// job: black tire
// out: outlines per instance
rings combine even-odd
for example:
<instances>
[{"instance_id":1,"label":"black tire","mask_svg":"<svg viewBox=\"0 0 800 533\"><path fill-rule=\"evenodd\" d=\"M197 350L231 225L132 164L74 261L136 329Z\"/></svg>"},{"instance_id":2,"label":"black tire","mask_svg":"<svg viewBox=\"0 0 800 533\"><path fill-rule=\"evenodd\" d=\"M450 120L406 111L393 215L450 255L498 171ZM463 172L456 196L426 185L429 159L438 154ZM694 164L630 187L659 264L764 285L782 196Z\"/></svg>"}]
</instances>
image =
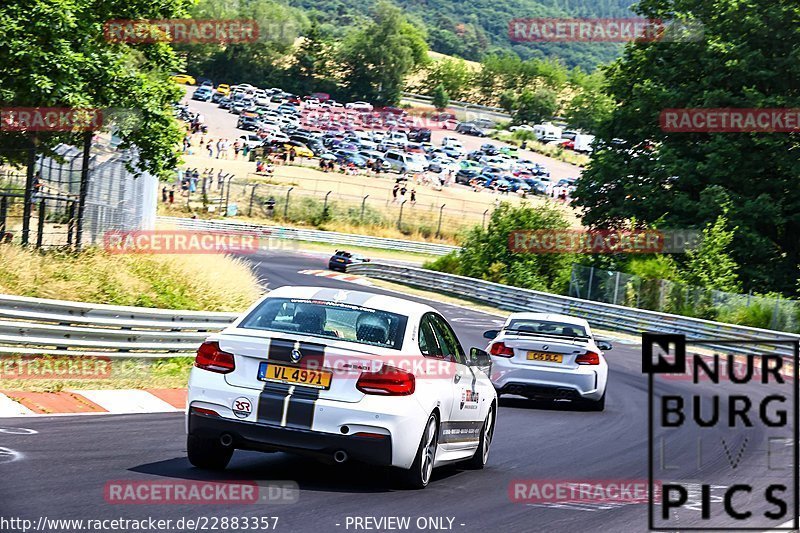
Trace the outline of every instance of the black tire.
<instances>
[{"instance_id":1,"label":"black tire","mask_svg":"<svg viewBox=\"0 0 800 533\"><path fill-rule=\"evenodd\" d=\"M423 489L429 484L433 469L433 463L435 460L435 454L438 443L438 419L435 413L432 413L427 420L421 439L414 462L408 470L401 470L401 482L404 487L410 489Z\"/></svg>"},{"instance_id":2,"label":"black tire","mask_svg":"<svg viewBox=\"0 0 800 533\"><path fill-rule=\"evenodd\" d=\"M466 462L468 467L474 469L481 469L485 468L487 462L495 426L495 408L492 406L481 429L480 443L473 457Z\"/></svg>"},{"instance_id":3,"label":"black tire","mask_svg":"<svg viewBox=\"0 0 800 533\"><path fill-rule=\"evenodd\" d=\"M599 400L587 400L583 402L587 411L600 412L604 411L605 405L606 395L605 391L602 396Z\"/></svg>"},{"instance_id":4,"label":"black tire","mask_svg":"<svg viewBox=\"0 0 800 533\"><path fill-rule=\"evenodd\" d=\"M215 439L202 439L193 435L187 435L187 454L189 462L194 466L198 468L210 470L224 470L230 461L234 451L234 447L225 447Z\"/></svg>"}]
</instances>

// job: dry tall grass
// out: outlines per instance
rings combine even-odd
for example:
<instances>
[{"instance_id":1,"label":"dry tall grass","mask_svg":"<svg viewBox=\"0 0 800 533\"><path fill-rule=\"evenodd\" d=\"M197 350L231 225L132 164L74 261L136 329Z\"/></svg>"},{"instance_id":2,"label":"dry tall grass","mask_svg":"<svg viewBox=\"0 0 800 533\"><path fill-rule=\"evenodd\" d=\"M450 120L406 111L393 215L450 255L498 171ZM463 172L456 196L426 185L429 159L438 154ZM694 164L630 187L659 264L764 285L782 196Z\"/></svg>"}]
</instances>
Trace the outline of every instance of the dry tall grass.
<instances>
[{"instance_id":1,"label":"dry tall grass","mask_svg":"<svg viewBox=\"0 0 800 533\"><path fill-rule=\"evenodd\" d=\"M98 249L90 249L80 254L54 251L40 252L7 245L0 247L0 293L118 305L215 311L243 311L263 292L255 276L242 261L221 255L112 255Z\"/></svg>"}]
</instances>

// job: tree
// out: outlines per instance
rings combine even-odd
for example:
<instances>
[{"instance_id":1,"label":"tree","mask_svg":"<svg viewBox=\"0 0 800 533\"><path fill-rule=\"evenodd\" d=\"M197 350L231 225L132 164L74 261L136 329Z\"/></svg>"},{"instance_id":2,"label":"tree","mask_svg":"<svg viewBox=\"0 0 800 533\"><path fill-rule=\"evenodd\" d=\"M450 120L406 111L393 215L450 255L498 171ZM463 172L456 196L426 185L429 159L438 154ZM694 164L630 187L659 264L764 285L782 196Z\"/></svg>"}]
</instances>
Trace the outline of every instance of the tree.
<instances>
[{"instance_id":1,"label":"tree","mask_svg":"<svg viewBox=\"0 0 800 533\"><path fill-rule=\"evenodd\" d=\"M738 292L741 288L737 272L738 266L730 253L730 248L734 238L736 228L728 229L728 222L724 213L703 229L701 242L697 249L686 251L686 261L682 269L684 281L691 285L728 292Z\"/></svg>"},{"instance_id":2,"label":"tree","mask_svg":"<svg viewBox=\"0 0 800 533\"><path fill-rule=\"evenodd\" d=\"M510 90L506 90L500 95L499 102L499 106L503 109L509 114L513 113L516 106L517 100L516 94Z\"/></svg>"},{"instance_id":3,"label":"tree","mask_svg":"<svg viewBox=\"0 0 800 533\"><path fill-rule=\"evenodd\" d=\"M366 100L381 105L394 105L399 101L403 87L405 77L415 68L427 62L427 46L424 33L405 19L401 10L390 4L382 2L376 8L374 21L362 30L355 31L347 37L341 47L340 58L344 73L345 89L350 98Z\"/></svg>"},{"instance_id":4,"label":"tree","mask_svg":"<svg viewBox=\"0 0 800 533\"><path fill-rule=\"evenodd\" d=\"M664 228L704 228L722 215L720 197L732 201L726 216L731 227L737 228L730 249L745 289L794 293L800 254L800 197L796 193L800 154L796 133L679 133L663 131L658 120L663 109L674 108L800 108L800 62L795 60L800 43L797 22L800 18L800 3L759 0L745 5L733 0L687 0L673 13L674 3L656 0L643 0L637 9L642 16L653 19L678 18L703 25L704 37L678 42L628 43L623 57L606 70L609 91L616 103L611 114L596 130L599 146L577 186L576 205L584 209L583 223L592 226L617 226L634 216L645 223L662 219Z\"/></svg>"},{"instance_id":5,"label":"tree","mask_svg":"<svg viewBox=\"0 0 800 533\"><path fill-rule=\"evenodd\" d=\"M604 80L601 70L589 75L577 76L576 92L567 105L565 111L565 119L571 127L588 131L594 131L611 116L615 101L607 94L604 84Z\"/></svg>"},{"instance_id":6,"label":"tree","mask_svg":"<svg viewBox=\"0 0 800 533\"><path fill-rule=\"evenodd\" d=\"M431 91L441 85L449 96L458 100L468 97L471 87L471 83L473 74L471 69L467 66L466 62L460 59L443 59L445 60L433 61L426 74L425 79L422 85L422 89L427 92Z\"/></svg>"},{"instance_id":7,"label":"tree","mask_svg":"<svg viewBox=\"0 0 800 533\"><path fill-rule=\"evenodd\" d=\"M433 93L432 100L432 104L436 109L440 111L445 109L449 104L449 97L443 85L439 84L435 89Z\"/></svg>"},{"instance_id":8,"label":"tree","mask_svg":"<svg viewBox=\"0 0 800 533\"><path fill-rule=\"evenodd\" d=\"M329 78L330 74L329 64L332 51L332 46L324 37L319 26L316 22L312 22L301 43L293 55L294 63L290 69L291 77L294 81L295 91L302 94L310 94L316 90L321 79Z\"/></svg>"},{"instance_id":9,"label":"tree","mask_svg":"<svg viewBox=\"0 0 800 533\"><path fill-rule=\"evenodd\" d=\"M557 94L551 89L547 88L541 88L534 92L529 90L523 91L517 99L515 109L513 115L513 122L517 124L529 123L530 124L535 124L551 118L556 112L558 108L557 102L558 98Z\"/></svg>"},{"instance_id":10,"label":"tree","mask_svg":"<svg viewBox=\"0 0 800 533\"><path fill-rule=\"evenodd\" d=\"M544 230L562 231L569 229L569 224L566 220L563 211L545 204L535 207L524 204L516 207L504 202L493 212L486 228L476 227L469 232L458 255L459 274L501 283L540 290L562 292L568 284L571 267L574 258L572 254L550 254L516 253L508 244L513 231Z\"/></svg>"},{"instance_id":11,"label":"tree","mask_svg":"<svg viewBox=\"0 0 800 533\"><path fill-rule=\"evenodd\" d=\"M167 173L175 167L178 157L175 147L183 134L172 114L171 103L179 99L180 89L168 80L168 72L181 69L181 62L167 43L138 44L112 43L103 37L104 22L116 19L170 19L185 16L186 0L169 0L156 3L140 0L102 2L95 0L20 0L0 4L0 101L4 107L40 107L101 108L108 117L110 110L120 110L115 132L122 138L121 148L134 146L138 149L141 168L157 174ZM30 146L30 132L0 132L0 159L20 163L21 149ZM80 136L72 132L36 134L38 153L48 153L52 147L62 142L77 144Z\"/></svg>"},{"instance_id":12,"label":"tree","mask_svg":"<svg viewBox=\"0 0 800 533\"><path fill-rule=\"evenodd\" d=\"M248 83L258 86L280 86L290 90L300 90L299 86L308 82L308 78L297 78L298 72L287 65L286 56L291 54L295 42L302 36L308 37L311 30L308 20L301 11L273 0L253 0L246 2L221 2L214 0L201 0L191 9L191 15L197 19L251 19L257 22L259 29L259 38L252 42L195 44L183 44L176 47L187 56L187 69L189 73L210 78L216 82L239 83ZM297 51L303 55L315 52L317 34L311 34L312 44L304 38ZM301 71L301 76L307 76L309 71ZM293 66L297 64L298 57L294 56ZM309 61L309 57L303 57L300 61Z\"/></svg>"}]
</instances>

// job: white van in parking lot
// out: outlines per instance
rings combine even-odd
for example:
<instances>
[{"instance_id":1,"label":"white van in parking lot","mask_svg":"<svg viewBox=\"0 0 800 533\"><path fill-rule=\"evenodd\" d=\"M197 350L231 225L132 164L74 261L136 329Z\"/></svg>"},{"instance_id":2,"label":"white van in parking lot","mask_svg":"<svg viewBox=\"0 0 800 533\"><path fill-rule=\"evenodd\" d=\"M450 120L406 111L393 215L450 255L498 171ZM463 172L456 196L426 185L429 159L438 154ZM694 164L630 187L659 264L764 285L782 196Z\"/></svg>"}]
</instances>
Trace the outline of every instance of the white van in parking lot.
<instances>
[{"instance_id":1,"label":"white van in parking lot","mask_svg":"<svg viewBox=\"0 0 800 533\"><path fill-rule=\"evenodd\" d=\"M592 144L595 139L595 135L583 134L576 134L574 142L573 150L577 152L591 153L593 150Z\"/></svg>"},{"instance_id":2,"label":"white van in parking lot","mask_svg":"<svg viewBox=\"0 0 800 533\"><path fill-rule=\"evenodd\" d=\"M562 129L555 126L552 123L547 122L534 126L533 132L537 140L544 142L559 141L562 136Z\"/></svg>"},{"instance_id":3,"label":"white van in parking lot","mask_svg":"<svg viewBox=\"0 0 800 533\"><path fill-rule=\"evenodd\" d=\"M390 166L392 170L396 170L400 173L413 172L424 172L426 168L423 158L412 154L408 154L397 150L391 150L385 153L384 159Z\"/></svg>"}]
</instances>

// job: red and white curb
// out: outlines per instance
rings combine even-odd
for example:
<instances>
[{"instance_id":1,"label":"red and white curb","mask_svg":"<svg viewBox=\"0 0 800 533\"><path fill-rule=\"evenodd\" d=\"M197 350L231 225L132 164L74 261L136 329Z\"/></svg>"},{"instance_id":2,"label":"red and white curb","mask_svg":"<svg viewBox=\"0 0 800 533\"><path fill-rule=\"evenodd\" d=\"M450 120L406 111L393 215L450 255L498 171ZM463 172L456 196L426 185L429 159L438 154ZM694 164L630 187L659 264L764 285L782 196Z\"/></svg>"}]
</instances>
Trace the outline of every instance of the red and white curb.
<instances>
[{"instance_id":1,"label":"red and white curb","mask_svg":"<svg viewBox=\"0 0 800 533\"><path fill-rule=\"evenodd\" d=\"M372 285L366 278L359 276L336 272L328 270L302 270L297 273L329 278L361 285L368 286Z\"/></svg>"},{"instance_id":2,"label":"red and white curb","mask_svg":"<svg viewBox=\"0 0 800 533\"><path fill-rule=\"evenodd\" d=\"M185 408L187 393L185 389L150 389L146 390L130 389L121 390L69 390L54 392L0 391L0 417L40 416L58 414L118 414L180 412Z\"/></svg>"}]
</instances>

